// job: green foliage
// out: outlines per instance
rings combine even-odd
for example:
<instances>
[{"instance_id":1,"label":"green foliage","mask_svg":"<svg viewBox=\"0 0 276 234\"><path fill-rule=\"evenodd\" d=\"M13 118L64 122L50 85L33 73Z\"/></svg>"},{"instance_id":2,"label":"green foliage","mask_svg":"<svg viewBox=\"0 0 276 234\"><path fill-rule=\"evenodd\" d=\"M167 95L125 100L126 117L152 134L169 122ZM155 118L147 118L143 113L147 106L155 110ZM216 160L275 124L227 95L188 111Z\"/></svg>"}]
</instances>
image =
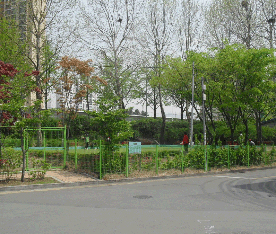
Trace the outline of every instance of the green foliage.
<instances>
[{"instance_id":1,"label":"green foliage","mask_svg":"<svg viewBox=\"0 0 276 234\"><path fill-rule=\"evenodd\" d=\"M53 117L50 115L54 114L54 113L48 110L44 110L40 113L43 113L41 121L41 126L44 127L57 127L59 123L60 119Z\"/></svg>"},{"instance_id":2,"label":"green foliage","mask_svg":"<svg viewBox=\"0 0 276 234\"><path fill-rule=\"evenodd\" d=\"M143 118L145 119L141 119L133 121L131 123L132 128L134 132L134 139L138 140L145 139L155 140L159 140L161 126L163 121L159 118L155 119L151 118ZM180 120L175 119L175 120L166 123L165 136L165 140L166 144L179 144L182 140L185 132L189 133L189 126L190 128L188 121ZM196 134L200 135L202 132L202 124L200 121L196 120L194 122L194 134Z\"/></svg>"},{"instance_id":3,"label":"green foliage","mask_svg":"<svg viewBox=\"0 0 276 234\"><path fill-rule=\"evenodd\" d=\"M158 118L159 119L147 118L143 118L145 119L136 120L131 122L132 129L133 129L135 133L134 138L136 139L140 138L151 139L159 139L161 124L162 126L162 120Z\"/></svg>"},{"instance_id":4,"label":"green foliage","mask_svg":"<svg viewBox=\"0 0 276 234\"><path fill-rule=\"evenodd\" d=\"M136 171L147 170L154 170L155 166L155 154L152 152L148 152L143 154L138 154L130 155L129 160L130 165L129 168L129 172L131 173Z\"/></svg>"},{"instance_id":5,"label":"green foliage","mask_svg":"<svg viewBox=\"0 0 276 234\"><path fill-rule=\"evenodd\" d=\"M183 121L175 120L176 121L169 122L168 121L166 125L165 136L165 140L166 144L175 144L183 140L183 137L185 132L188 133L189 131L189 125L187 121ZM197 131L196 127L195 128L195 132ZM195 122L195 127L197 124Z\"/></svg>"},{"instance_id":6,"label":"green foliage","mask_svg":"<svg viewBox=\"0 0 276 234\"><path fill-rule=\"evenodd\" d=\"M113 152L113 154L110 154L110 152L105 150L103 155L102 162L102 166L104 174L111 173L122 173L125 171L126 163L125 155L124 155L121 153L117 152Z\"/></svg>"},{"instance_id":7,"label":"green foliage","mask_svg":"<svg viewBox=\"0 0 276 234\"><path fill-rule=\"evenodd\" d=\"M89 135L90 141L91 143L104 138L98 134L99 127L95 122L94 117L82 116L77 115L76 117L70 121L70 126L69 139L78 139L79 144L85 135ZM159 140L160 130L162 123L160 118L155 119L153 118L144 118L136 120L130 122L133 135L132 139L139 140L143 139L154 140ZM166 144L175 144L182 140L184 132L189 133L190 127L188 121L174 119L173 121L169 121L166 123L165 136L165 140ZM219 120L213 122L215 128L213 129L210 122L206 122L211 134L207 133L207 141L211 144L218 144L218 141L221 141L222 145L226 145L227 141L231 141L231 132L224 121ZM270 127L262 126L263 140L265 141L275 141L276 129ZM60 119L47 117L42 120L42 127L57 127ZM199 142L202 143L202 122L198 120L194 120L194 132L198 137ZM249 133L248 138L257 143L256 136L256 127L253 121L248 122ZM45 137L53 139L51 140L47 140L47 145L52 146L60 146L60 140L53 140L56 139L60 139L61 135L50 134ZM234 140L237 141L240 133L245 131L243 123L238 123L234 135ZM12 145L12 138L20 138L19 134L15 134L10 136L11 139L7 139L8 144Z\"/></svg>"},{"instance_id":8,"label":"green foliage","mask_svg":"<svg viewBox=\"0 0 276 234\"><path fill-rule=\"evenodd\" d=\"M89 115L94 118L91 119L93 127L94 132L98 132L97 133L103 141L105 147L104 147L106 151L112 152L117 148L118 144L122 141L128 140L133 134L132 130L131 132L131 127L130 122L126 121L126 117L128 116L125 112L125 110L114 110L116 111L102 112L88 112Z\"/></svg>"},{"instance_id":9,"label":"green foliage","mask_svg":"<svg viewBox=\"0 0 276 234\"><path fill-rule=\"evenodd\" d=\"M7 181L11 179L13 175L18 173L18 170L21 165L21 160L22 162L21 156L21 152L15 150L11 148L2 148L2 156L0 160L0 174L2 174Z\"/></svg>"},{"instance_id":10,"label":"green foliage","mask_svg":"<svg viewBox=\"0 0 276 234\"><path fill-rule=\"evenodd\" d=\"M141 80L137 70L131 66L126 69L123 65L126 62L120 56L115 59L111 56L112 57L105 57L105 59L103 67L100 67L101 71L101 77L107 81L108 85L103 87L99 87L98 91L98 95L97 102L101 111L106 112L112 110L120 109L124 109L124 102L136 98L140 98L140 86Z\"/></svg>"},{"instance_id":11,"label":"green foliage","mask_svg":"<svg viewBox=\"0 0 276 234\"><path fill-rule=\"evenodd\" d=\"M208 166L211 167L227 167L228 165L228 149L223 147L217 147L213 145L209 147L208 148Z\"/></svg>"},{"instance_id":12,"label":"green foliage","mask_svg":"<svg viewBox=\"0 0 276 234\"><path fill-rule=\"evenodd\" d=\"M44 179L46 172L51 168L51 164L45 162L44 160L40 159L32 158L32 162L34 170L30 171L30 175L31 175L30 179L33 180L37 180Z\"/></svg>"},{"instance_id":13,"label":"green foliage","mask_svg":"<svg viewBox=\"0 0 276 234\"><path fill-rule=\"evenodd\" d=\"M216 145L209 146L197 145L191 148L190 147L188 153L184 152L182 147L176 147L174 149L162 147L158 147L158 155L155 150L146 150L142 151L142 154L131 154L128 158L128 165L129 173L136 173L139 171L149 172L151 173L157 170L165 171L166 170L173 170L184 171L185 168L198 169L205 170L205 155L207 155L208 163L208 169L213 168L223 168L243 166L256 165L270 164L275 162L276 151L274 147L268 149L264 146L260 147L256 146L214 146ZM111 154L104 150L102 151L102 174L123 174L126 170L126 156L124 150L116 151ZM80 154L78 156L78 171L85 171L88 173L94 173L94 175L99 175L100 171L100 152L92 153L88 151L90 153ZM72 167L74 164L74 154L72 154L68 157Z\"/></svg>"},{"instance_id":14,"label":"green foliage","mask_svg":"<svg viewBox=\"0 0 276 234\"><path fill-rule=\"evenodd\" d=\"M6 137L3 139L2 137L1 142L4 147L12 147L10 148L20 147L21 145L21 139L13 138L10 136Z\"/></svg>"},{"instance_id":15,"label":"green foliage","mask_svg":"<svg viewBox=\"0 0 276 234\"><path fill-rule=\"evenodd\" d=\"M20 39L20 31L16 22L12 20L8 20L2 17L1 16L0 23L0 43L1 47L0 54L0 60L6 62L4 63L8 63L12 64L19 70L29 71L30 70L30 66L27 62L26 55L26 43L22 42L24 41Z\"/></svg>"},{"instance_id":16,"label":"green foliage","mask_svg":"<svg viewBox=\"0 0 276 234\"><path fill-rule=\"evenodd\" d=\"M94 129L97 127L93 125L93 119L88 116L82 116L78 115L69 121L69 119L65 119L66 124L67 123L70 123L70 130L69 134L71 135L67 136L72 139L77 138L75 139L79 139L87 134L91 137L92 134L93 136ZM70 118L69 116L66 118Z\"/></svg>"}]
</instances>

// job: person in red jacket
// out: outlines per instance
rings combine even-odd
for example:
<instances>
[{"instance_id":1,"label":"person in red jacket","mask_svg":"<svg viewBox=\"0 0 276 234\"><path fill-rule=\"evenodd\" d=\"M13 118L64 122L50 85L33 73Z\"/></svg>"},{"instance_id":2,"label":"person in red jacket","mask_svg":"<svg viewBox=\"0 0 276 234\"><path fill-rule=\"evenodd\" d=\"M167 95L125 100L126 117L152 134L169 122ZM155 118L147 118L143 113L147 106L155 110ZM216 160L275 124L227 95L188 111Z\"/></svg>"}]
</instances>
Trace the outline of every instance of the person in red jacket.
<instances>
[{"instance_id":1,"label":"person in red jacket","mask_svg":"<svg viewBox=\"0 0 276 234\"><path fill-rule=\"evenodd\" d=\"M189 139L188 135L185 133L184 134L183 141L179 144L183 144L186 152L188 151Z\"/></svg>"}]
</instances>

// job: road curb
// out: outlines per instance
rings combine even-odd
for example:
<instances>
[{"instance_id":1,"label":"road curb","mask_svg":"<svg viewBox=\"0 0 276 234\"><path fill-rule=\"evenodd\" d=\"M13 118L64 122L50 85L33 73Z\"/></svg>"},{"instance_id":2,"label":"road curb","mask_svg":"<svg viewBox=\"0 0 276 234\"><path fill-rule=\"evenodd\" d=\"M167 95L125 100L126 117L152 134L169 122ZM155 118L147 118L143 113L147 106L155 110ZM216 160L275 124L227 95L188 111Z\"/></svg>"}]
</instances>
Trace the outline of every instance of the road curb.
<instances>
[{"instance_id":1,"label":"road curb","mask_svg":"<svg viewBox=\"0 0 276 234\"><path fill-rule=\"evenodd\" d=\"M275 169L276 167L276 166L270 166L272 167L251 168L223 171L215 172L211 172L184 174L179 175L161 176L152 177L136 178L126 178L122 179L106 180L99 180L84 182L75 182L65 183L67 182L60 183L44 184L26 185L12 186L8 186L0 187L0 192L13 191L35 190L39 190L53 188L63 188L79 186L101 185L108 184L122 183L131 182L135 182L150 181L168 179L180 178L191 177L206 176L223 174L232 173L243 173L247 171L264 170L271 169Z\"/></svg>"}]
</instances>

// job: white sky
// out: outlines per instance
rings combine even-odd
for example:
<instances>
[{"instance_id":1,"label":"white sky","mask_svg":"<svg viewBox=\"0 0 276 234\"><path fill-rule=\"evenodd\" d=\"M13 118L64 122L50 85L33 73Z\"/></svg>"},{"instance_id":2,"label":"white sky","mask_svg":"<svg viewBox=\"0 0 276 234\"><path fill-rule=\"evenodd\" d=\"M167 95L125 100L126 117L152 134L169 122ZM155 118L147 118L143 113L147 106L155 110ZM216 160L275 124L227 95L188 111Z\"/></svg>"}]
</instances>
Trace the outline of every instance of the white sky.
<instances>
[{"instance_id":1,"label":"white sky","mask_svg":"<svg viewBox=\"0 0 276 234\"><path fill-rule=\"evenodd\" d=\"M180 112L180 108L178 108L174 106L164 106L165 111L166 115L166 117L171 118L180 118L181 114ZM133 110L134 112L137 108L140 112L142 111L146 111L145 102L143 106L142 104L137 105L134 103L130 103L125 106L128 108L131 107L135 108ZM153 110L152 108L148 106L147 111L149 116L153 116ZM200 4L201 3L209 3L213 1L214 0L198 0ZM159 107L157 110L157 116L159 117L161 116L161 112ZM86 2L86 0L81 0L82 2ZM185 119L185 116L184 117Z\"/></svg>"},{"instance_id":2,"label":"white sky","mask_svg":"<svg viewBox=\"0 0 276 234\"><path fill-rule=\"evenodd\" d=\"M179 108L175 106L164 106L165 113L167 118L176 118L180 119L181 115L181 113L180 108ZM133 104L129 104L128 103L127 108L132 107L134 107L133 111L135 111L137 108L140 112L142 111L146 111L145 103L144 105L141 104L137 105ZM148 106L147 111L149 116L153 117L154 113L152 108ZM210 3L214 0L199 0L200 3ZM157 117L161 117L161 112L159 107L157 110ZM185 112L184 114L184 119L185 117Z\"/></svg>"}]
</instances>

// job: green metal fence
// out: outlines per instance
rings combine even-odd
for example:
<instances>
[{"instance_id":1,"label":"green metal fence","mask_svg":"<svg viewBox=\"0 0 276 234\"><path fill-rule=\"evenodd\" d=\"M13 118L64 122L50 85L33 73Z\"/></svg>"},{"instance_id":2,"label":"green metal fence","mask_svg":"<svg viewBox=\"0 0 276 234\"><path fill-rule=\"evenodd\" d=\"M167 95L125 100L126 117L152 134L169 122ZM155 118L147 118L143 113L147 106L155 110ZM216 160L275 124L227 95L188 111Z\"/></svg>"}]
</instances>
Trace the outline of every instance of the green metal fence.
<instances>
[{"instance_id":1,"label":"green metal fence","mask_svg":"<svg viewBox=\"0 0 276 234\"><path fill-rule=\"evenodd\" d=\"M181 145L141 145L141 153L131 153L130 145L122 145L119 150L112 152L107 152L107 146L100 141L96 147L88 149L81 148L75 144L75 148L69 153L68 162L75 170L84 171L88 173L93 173L101 179L107 174L121 174L127 177L136 173L149 173L149 175L157 175L161 173L165 173L173 170L173 173L184 173L186 168L201 169L206 171L212 168L230 168L238 166L245 166L249 167L251 165L269 164L274 163L276 152L272 146L268 151L266 146L256 146L252 147L248 145L244 146L196 146L190 147L187 153Z\"/></svg>"},{"instance_id":2,"label":"green metal fence","mask_svg":"<svg viewBox=\"0 0 276 234\"><path fill-rule=\"evenodd\" d=\"M26 150L26 170L32 169L31 161L30 158L43 158L44 161L51 164L51 168L63 168L66 164L66 158L67 154L66 149L66 127L44 127L39 129L33 128L28 128L24 129L24 150Z\"/></svg>"},{"instance_id":3,"label":"green metal fence","mask_svg":"<svg viewBox=\"0 0 276 234\"><path fill-rule=\"evenodd\" d=\"M210 170L212 168L224 168L228 169L238 166L247 166L264 164L268 165L275 162L276 151L273 146L251 146L247 145L243 146L207 146L197 145L190 147L186 152L182 145L149 145L129 144L121 145L119 149L111 152L108 144L105 144L101 141L96 141L87 148L85 148L85 139L80 139L66 140L66 127L57 127L55 128L41 128L40 130L28 128L24 130L24 142L23 149L26 150L26 170L33 170L32 158L37 158L42 159L46 162L51 164L52 168L64 168L69 167L74 170L86 172L102 179L105 175L112 174L124 175L126 177L133 176L140 173L147 173L151 176L156 175L170 171L170 173L184 173L187 168L192 169ZM19 130L15 128L6 128L2 127L0 133L0 149L7 147L13 148L17 150L22 150ZM41 138L39 146L38 141L39 133Z\"/></svg>"}]
</instances>

